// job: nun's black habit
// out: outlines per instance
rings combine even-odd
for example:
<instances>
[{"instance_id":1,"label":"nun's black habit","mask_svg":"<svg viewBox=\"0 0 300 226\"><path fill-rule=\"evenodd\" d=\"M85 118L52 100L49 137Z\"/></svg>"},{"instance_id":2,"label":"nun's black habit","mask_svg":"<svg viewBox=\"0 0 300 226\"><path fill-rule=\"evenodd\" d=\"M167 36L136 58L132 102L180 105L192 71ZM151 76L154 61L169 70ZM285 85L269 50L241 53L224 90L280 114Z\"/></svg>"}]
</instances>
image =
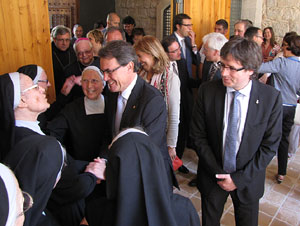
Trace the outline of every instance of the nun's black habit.
<instances>
[{"instance_id":1,"label":"nun's black habit","mask_svg":"<svg viewBox=\"0 0 300 226\"><path fill-rule=\"evenodd\" d=\"M40 222L45 220L46 216L43 213L62 166L63 157L60 145L55 138L38 134L27 128L16 127L16 144L6 157L5 162L14 172L19 182L21 188L29 193L33 197L34 203L33 207L25 213L25 221L24 225L27 226L43 225Z\"/></svg>"},{"instance_id":2,"label":"nun's black habit","mask_svg":"<svg viewBox=\"0 0 300 226\"><path fill-rule=\"evenodd\" d=\"M14 138L14 122L15 122L13 106L14 106L13 84L8 74L5 74L0 76L0 138L1 136L0 143L0 162L2 162L5 157L10 150L12 146Z\"/></svg>"},{"instance_id":3,"label":"nun's black habit","mask_svg":"<svg viewBox=\"0 0 300 226\"><path fill-rule=\"evenodd\" d=\"M44 215L42 214L45 208L63 163L63 154L60 146L56 139L51 137L40 135L30 129L14 127L15 121L13 120L9 125L8 131L15 130L13 141L12 148L7 155L4 161L14 172L19 182L21 188L29 193L34 198L34 206L29 211L25 213L25 226L46 225L37 223L41 220L44 220ZM1 87L11 87L6 93L7 97L10 101L13 100L13 104L7 104L3 110L14 114L14 108L17 107L20 100L20 80L19 73L11 73L7 80L6 77L1 77L0 84ZM7 134L7 139L12 140L11 134Z\"/></svg>"},{"instance_id":4,"label":"nun's black habit","mask_svg":"<svg viewBox=\"0 0 300 226\"><path fill-rule=\"evenodd\" d=\"M103 215L98 213L96 200L92 207L88 209L88 221L90 226L98 225L133 226L131 225L148 226L200 226L199 217L191 202L187 198L171 193L169 188L167 176L163 158L159 149L152 143L147 135L135 131L126 134L115 141L110 150L106 171L106 176L108 204ZM102 208L98 203L98 207Z\"/></svg>"}]
</instances>

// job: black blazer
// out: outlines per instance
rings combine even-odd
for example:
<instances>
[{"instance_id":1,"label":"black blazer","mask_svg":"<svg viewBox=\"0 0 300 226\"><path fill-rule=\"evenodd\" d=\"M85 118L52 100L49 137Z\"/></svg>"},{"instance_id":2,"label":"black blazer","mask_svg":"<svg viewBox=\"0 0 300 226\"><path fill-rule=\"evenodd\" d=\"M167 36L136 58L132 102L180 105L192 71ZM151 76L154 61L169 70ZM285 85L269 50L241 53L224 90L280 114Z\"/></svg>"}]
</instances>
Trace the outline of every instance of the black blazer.
<instances>
[{"instance_id":1,"label":"black blazer","mask_svg":"<svg viewBox=\"0 0 300 226\"><path fill-rule=\"evenodd\" d=\"M189 78L193 78L192 73L192 64L196 65L197 67L197 79L198 77L198 65L199 67L201 57L200 56L199 51L197 51L197 55L196 53L195 55L192 49L191 40L189 37L185 37L186 53L185 52L186 57L185 62L186 60L187 69L189 77ZM172 33L171 36L175 37L180 46L181 46L180 42L179 41L174 33ZM181 53L181 58L184 59L183 57L183 53Z\"/></svg>"},{"instance_id":2,"label":"black blazer","mask_svg":"<svg viewBox=\"0 0 300 226\"><path fill-rule=\"evenodd\" d=\"M211 67L213 63L214 62L208 61L206 61L206 58L203 65L202 78L202 79L201 83L203 83L207 81L209 81L209 72ZM213 80L216 80L221 79L221 73L220 69L218 69L213 77L212 81Z\"/></svg>"},{"instance_id":3,"label":"black blazer","mask_svg":"<svg viewBox=\"0 0 300 226\"><path fill-rule=\"evenodd\" d=\"M272 87L260 83L256 80L253 80L248 109L244 130L238 153L236 159L236 172L230 174L237 188L237 195L242 202L250 202L258 199L263 196L265 177L265 169L276 153L281 137L282 102L280 93ZM191 127L191 135L197 148L197 153L199 157L198 170L198 187L201 193L207 195L211 192L216 190L217 182L215 176L217 174L227 173L223 169L222 152L224 106L226 88L220 80L205 83L200 87L197 100L194 107L193 116Z\"/></svg>"},{"instance_id":4,"label":"black blazer","mask_svg":"<svg viewBox=\"0 0 300 226\"><path fill-rule=\"evenodd\" d=\"M155 88L146 83L143 79L138 76L136 83L127 102L120 124L120 130L126 128L132 127L139 126L143 127L145 131L150 137L153 142L162 150L163 157L166 159L170 159L167 148L166 139L167 118L167 114L166 107L164 100L160 92ZM110 131L111 139L112 139L114 133L115 123L115 119L118 95L120 93L114 93L108 92L107 99L107 104L105 110L108 120L108 126Z\"/></svg>"}]
</instances>

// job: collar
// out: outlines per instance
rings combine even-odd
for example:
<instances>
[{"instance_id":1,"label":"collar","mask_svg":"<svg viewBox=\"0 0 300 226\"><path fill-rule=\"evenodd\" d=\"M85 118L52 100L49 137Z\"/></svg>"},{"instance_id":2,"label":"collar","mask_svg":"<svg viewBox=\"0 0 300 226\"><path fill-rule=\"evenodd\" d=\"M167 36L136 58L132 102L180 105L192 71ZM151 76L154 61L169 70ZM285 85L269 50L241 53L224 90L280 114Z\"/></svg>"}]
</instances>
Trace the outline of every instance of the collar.
<instances>
[{"instance_id":1,"label":"collar","mask_svg":"<svg viewBox=\"0 0 300 226\"><path fill-rule=\"evenodd\" d=\"M86 115L99 114L103 114L104 112L105 105L104 98L104 97L101 93L98 98L96 100L92 100L88 99L85 95L84 100L84 104Z\"/></svg>"},{"instance_id":2,"label":"collar","mask_svg":"<svg viewBox=\"0 0 300 226\"><path fill-rule=\"evenodd\" d=\"M251 79L248 83L243 89L237 91L245 96L250 96L250 94L252 86L252 81ZM227 94L232 92L236 91L236 90L230 87L227 87Z\"/></svg>"},{"instance_id":3,"label":"collar","mask_svg":"<svg viewBox=\"0 0 300 226\"><path fill-rule=\"evenodd\" d=\"M182 37L175 31L174 33L179 42L179 43L181 47L182 40L186 39L184 38L186 37Z\"/></svg>"},{"instance_id":4,"label":"collar","mask_svg":"<svg viewBox=\"0 0 300 226\"><path fill-rule=\"evenodd\" d=\"M45 135L41 130L39 126L39 121L28 121L20 120L16 120L15 123L16 126L19 127L24 127L32 130L37 133L41 135Z\"/></svg>"},{"instance_id":5,"label":"collar","mask_svg":"<svg viewBox=\"0 0 300 226\"><path fill-rule=\"evenodd\" d=\"M108 148L109 150L114 143L115 142L120 138L124 136L129 133L133 133L134 132L143 134L147 136L149 135L143 131L140 130L135 128L129 128L127 129L126 129L122 131L114 138L112 142L109 146Z\"/></svg>"},{"instance_id":6,"label":"collar","mask_svg":"<svg viewBox=\"0 0 300 226\"><path fill-rule=\"evenodd\" d=\"M130 95L131 95L132 90L136 83L137 79L137 73L135 77L133 80L130 84L124 91L120 93L124 99L128 100Z\"/></svg>"}]
</instances>

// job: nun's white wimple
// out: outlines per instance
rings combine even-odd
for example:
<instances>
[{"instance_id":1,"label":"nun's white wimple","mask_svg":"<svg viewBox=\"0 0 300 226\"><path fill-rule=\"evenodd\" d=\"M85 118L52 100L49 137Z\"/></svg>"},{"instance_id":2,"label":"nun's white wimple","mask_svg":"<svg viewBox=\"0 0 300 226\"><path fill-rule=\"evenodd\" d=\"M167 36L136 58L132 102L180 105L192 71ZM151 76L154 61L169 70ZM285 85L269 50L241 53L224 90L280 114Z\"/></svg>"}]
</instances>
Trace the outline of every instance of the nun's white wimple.
<instances>
[{"instance_id":1,"label":"nun's white wimple","mask_svg":"<svg viewBox=\"0 0 300 226\"><path fill-rule=\"evenodd\" d=\"M106 84L105 80L104 82L104 77L99 68L95 66L90 66L86 67L83 71L82 74L82 76L84 72L88 70L92 70L97 72L102 80L104 88Z\"/></svg>"},{"instance_id":2,"label":"nun's white wimple","mask_svg":"<svg viewBox=\"0 0 300 226\"><path fill-rule=\"evenodd\" d=\"M18 214L20 214L21 213L17 213L17 186L15 177L10 169L1 163L0 164L0 176L4 182L8 197L9 204L8 211L8 217L5 226L15 226L15 222Z\"/></svg>"},{"instance_id":3,"label":"nun's white wimple","mask_svg":"<svg viewBox=\"0 0 300 226\"><path fill-rule=\"evenodd\" d=\"M18 72L12 72L14 73L9 73L10 78L13 83L14 89L14 108L15 110L18 106L20 102L21 98L20 81L20 76Z\"/></svg>"},{"instance_id":4,"label":"nun's white wimple","mask_svg":"<svg viewBox=\"0 0 300 226\"><path fill-rule=\"evenodd\" d=\"M38 83L38 79L39 81L43 70L42 67L38 66L37 67L37 73L35 79L33 81L34 84L37 84Z\"/></svg>"}]
</instances>

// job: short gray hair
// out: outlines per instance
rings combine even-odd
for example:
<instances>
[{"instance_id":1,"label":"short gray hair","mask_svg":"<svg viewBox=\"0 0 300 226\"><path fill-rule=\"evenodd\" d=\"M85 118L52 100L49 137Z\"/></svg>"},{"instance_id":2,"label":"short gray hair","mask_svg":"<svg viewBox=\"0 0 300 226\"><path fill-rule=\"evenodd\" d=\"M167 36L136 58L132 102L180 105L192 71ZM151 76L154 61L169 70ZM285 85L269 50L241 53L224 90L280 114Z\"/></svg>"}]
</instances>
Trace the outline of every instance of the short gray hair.
<instances>
[{"instance_id":1,"label":"short gray hair","mask_svg":"<svg viewBox=\"0 0 300 226\"><path fill-rule=\"evenodd\" d=\"M226 42L228 42L227 38L222 34L221 33L213 32L214 33L210 33L204 36L202 40L203 40L203 44L207 43L208 47L215 50L221 51L222 48Z\"/></svg>"},{"instance_id":2,"label":"short gray hair","mask_svg":"<svg viewBox=\"0 0 300 226\"><path fill-rule=\"evenodd\" d=\"M106 44L106 46L99 51L100 60L101 62L101 58L110 59L115 58L120 65L125 66L130 62L132 61L134 64L134 72L137 72L138 68L138 58L134 49L131 44L124 41L118 40L114 41L112 41Z\"/></svg>"},{"instance_id":3,"label":"short gray hair","mask_svg":"<svg viewBox=\"0 0 300 226\"><path fill-rule=\"evenodd\" d=\"M57 25L57 26L53 28L51 32L51 36L52 38L56 38L59 35L63 35L67 33L69 33L69 34L71 38L71 30L67 27L66 27L63 25Z\"/></svg>"},{"instance_id":4,"label":"short gray hair","mask_svg":"<svg viewBox=\"0 0 300 226\"><path fill-rule=\"evenodd\" d=\"M105 37L104 37L106 42L107 38L107 37L109 33L112 33L118 31L121 33L123 41L126 41L125 33L124 32L121 28L117 27L109 27L105 33Z\"/></svg>"}]
</instances>

